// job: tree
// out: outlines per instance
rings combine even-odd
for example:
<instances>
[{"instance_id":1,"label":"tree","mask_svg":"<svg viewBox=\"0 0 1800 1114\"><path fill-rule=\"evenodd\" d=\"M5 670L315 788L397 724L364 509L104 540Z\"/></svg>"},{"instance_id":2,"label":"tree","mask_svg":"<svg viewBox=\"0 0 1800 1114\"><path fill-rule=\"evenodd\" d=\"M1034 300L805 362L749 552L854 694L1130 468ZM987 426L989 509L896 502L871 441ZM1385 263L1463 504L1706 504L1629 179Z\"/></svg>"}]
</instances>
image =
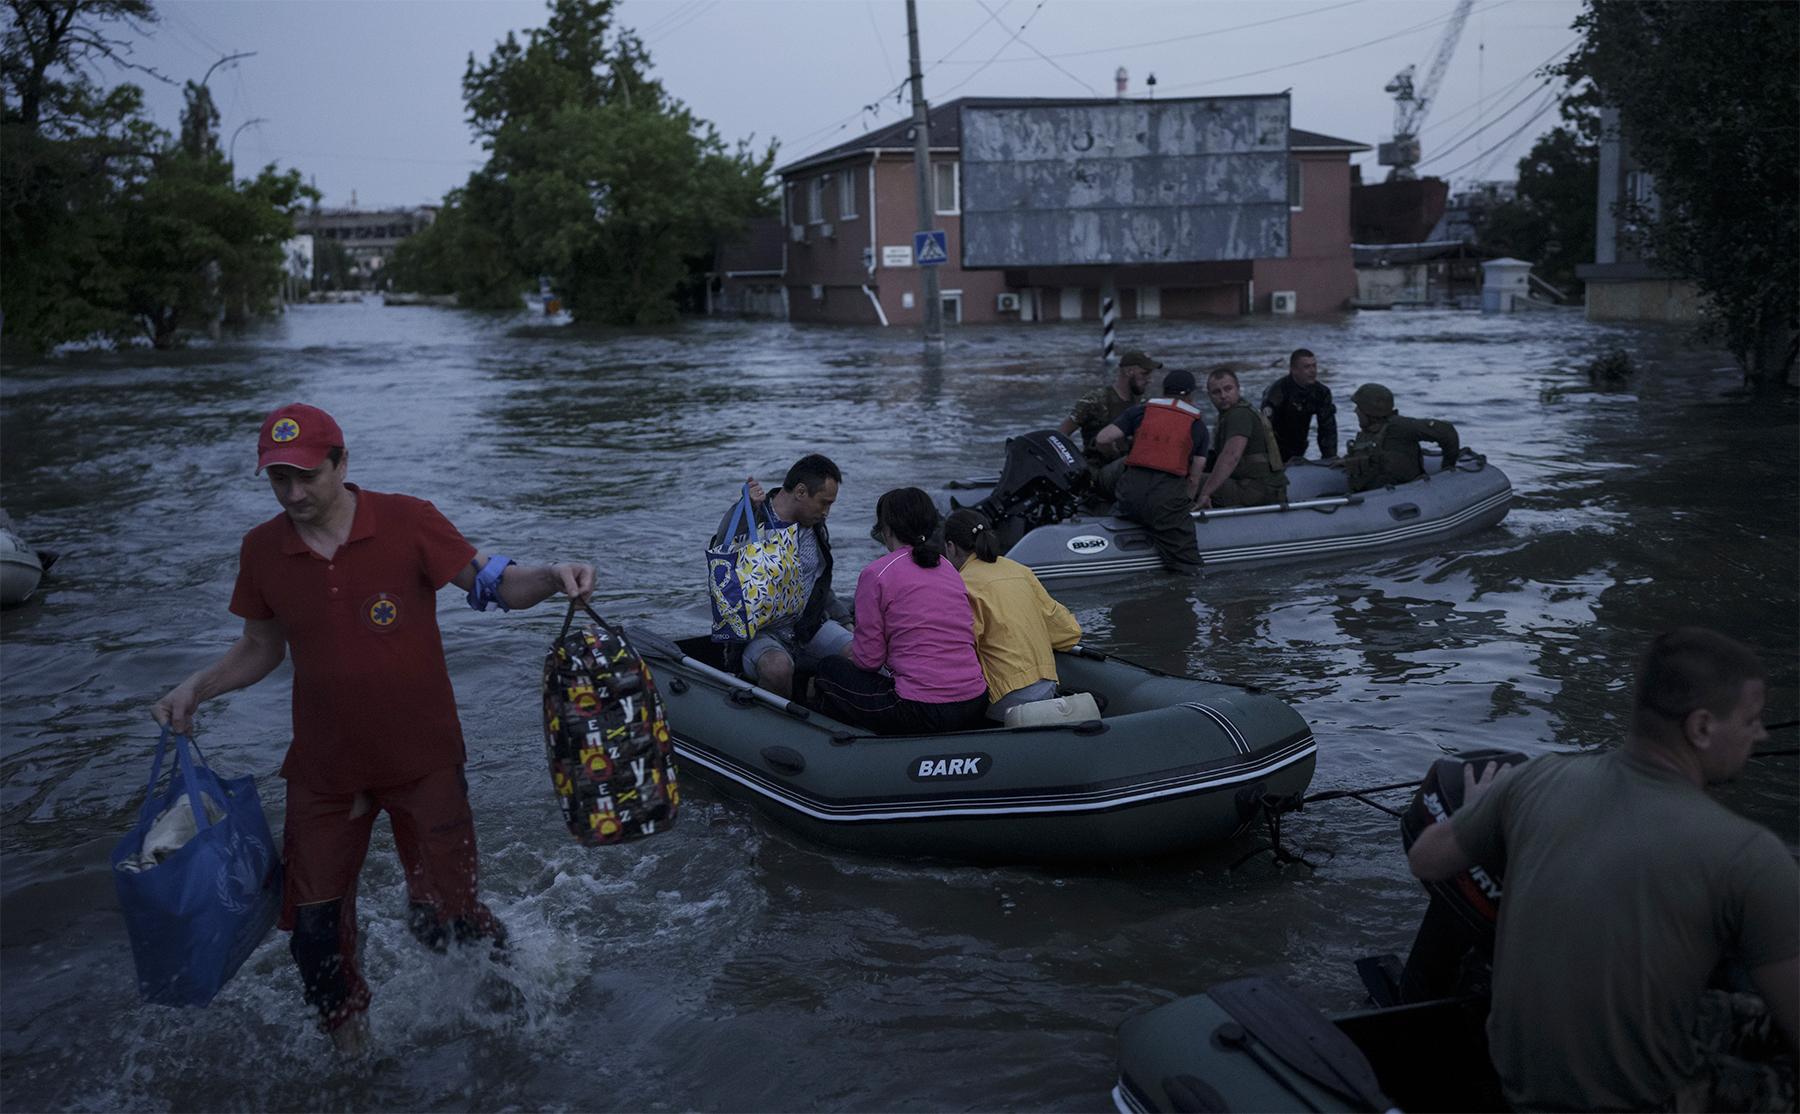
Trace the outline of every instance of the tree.
<instances>
[{"instance_id":1,"label":"tree","mask_svg":"<svg viewBox=\"0 0 1800 1114\"><path fill-rule=\"evenodd\" d=\"M119 303L117 276L106 262L124 235L116 204L122 191L146 172L161 135L143 115L142 90L128 84L102 91L89 74L101 60L144 71L129 61L127 45L111 36L111 26L122 23L140 31L155 18L147 0L85 0L81 3L7 0L8 25L0 42L0 230L5 266L0 276L0 306L9 336L40 347L127 324Z\"/></svg>"},{"instance_id":2,"label":"tree","mask_svg":"<svg viewBox=\"0 0 1800 1114\"><path fill-rule=\"evenodd\" d=\"M490 153L488 162L446 204L438 221L406 255L404 273L422 287L453 285L465 305L509 305L539 275L553 276L565 304L579 318L623 325L657 324L675 317L674 294L694 259L707 253L718 238L740 231L750 216L774 209L768 182L775 145L758 157L745 142L729 151L711 126L697 119L650 74L650 58L636 35L612 27L614 0L551 0L548 23L521 42L510 33L481 65L471 55L462 84L470 122Z\"/></svg>"},{"instance_id":3,"label":"tree","mask_svg":"<svg viewBox=\"0 0 1800 1114\"><path fill-rule=\"evenodd\" d=\"M1547 282L1570 294L1579 294L1584 285L1576 274L1576 266L1591 261L1595 237L1595 197L1597 192L1599 119L1592 86L1574 75L1559 107L1564 123L1539 138L1527 156L1518 162L1516 198L1487 210L1479 230L1479 242L1504 253L1534 262L1534 270Z\"/></svg>"},{"instance_id":4,"label":"tree","mask_svg":"<svg viewBox=\"0 0 1800 1114\"><path fill-rule=\"evenodd\" d=\"M1800 344L1800 172L1800 7L1787 0L1753 0L1731 4L1692 4L1674 0L1589 0L1575 24L1585 38L1565 68L1589 75L1604 102L1617 108L1623 138L1640 164L1655 177L1656 204L1621 203L1620 219L1639 229L1645 251L1669 272L1694 281L1704 296L1703 335L1724 342L1753 382L1779 382L1794 373Z\"/></svg>"},{"instance_id":5,"label":"tree","mask_svg":"<svg viewBox=\"0 0 1800 1114\"><path fill-rule=\"evenodd\" d=\"M6 0L12 18L0 46L0 146L0 243L7 258L0 302L10 332L41 348L101 331L119 335L140 331L161 348L176 343L181 330L262 310L281 287L282 243L293 235L292 213L305 191L297 171L265 170L239 183L219 151L217 110L205 85L189 82L178 142L143 116L141 89L127 83L103 92L88 73L101 59L134 69L125 42L110 36L109 26L122 20L141 33L156 18L148 0Z\"/></svg>"}]
</instances>

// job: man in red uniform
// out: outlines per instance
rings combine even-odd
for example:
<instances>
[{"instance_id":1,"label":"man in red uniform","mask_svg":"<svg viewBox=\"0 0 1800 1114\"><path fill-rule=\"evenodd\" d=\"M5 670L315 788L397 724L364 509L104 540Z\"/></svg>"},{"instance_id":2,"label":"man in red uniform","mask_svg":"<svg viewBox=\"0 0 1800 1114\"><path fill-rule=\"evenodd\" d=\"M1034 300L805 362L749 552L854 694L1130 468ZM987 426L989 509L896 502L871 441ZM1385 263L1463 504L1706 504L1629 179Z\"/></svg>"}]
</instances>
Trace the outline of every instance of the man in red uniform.
<instances>
[{"instance_id":1,"label":"man in red uniform","mask_svg":"<svg viewBox=\"0 0 1800 1114\"><path fill-rule=\"evenodd\" d=\"M1117 498L1120 515L1146 525L1165 569L1184 574L1198 573L1201 562L1190 509L1203 473L1209 439L1202 413L1189 401L1197 383L1191 373L1177 368L1164 377L1162 396L1128 408L1115 422L1101 430L1095 442L1102 447L1133 437L1125 468L1118 482Z\"/></svg>"},{"instance_id":2,"label":"man in red uniform","mask_svg":"<svg viewBox=\"0 0 1800 1114\"><path fill-rule=\"evenodd\" d=\"M478 897L475 834L463 775L464 743L436 620L436 591L449 582L468 592L471 607L527 608L560 591L580 597L593 589L594 569L582 563L529 567L477 552L429 501L361 489L345 481L348 457L341 429L328 413L301 403L273 411L261 425L258 460L283 511L244 536L231 610L244 619L243 634L217 661L182 681L152 708L155 721L187 733L201 701L254 684L294 653L293 740L280 770L288 785L283 842L286 878L282 919L310 1003L341 1050L356 1053L367 1045L366 1011L371 994L356 965L355 891L377 812L387 810L408 885L411 930L427 945L442 951L450 939L504 942L505 930Z\"/></svg>"}]
</instances>

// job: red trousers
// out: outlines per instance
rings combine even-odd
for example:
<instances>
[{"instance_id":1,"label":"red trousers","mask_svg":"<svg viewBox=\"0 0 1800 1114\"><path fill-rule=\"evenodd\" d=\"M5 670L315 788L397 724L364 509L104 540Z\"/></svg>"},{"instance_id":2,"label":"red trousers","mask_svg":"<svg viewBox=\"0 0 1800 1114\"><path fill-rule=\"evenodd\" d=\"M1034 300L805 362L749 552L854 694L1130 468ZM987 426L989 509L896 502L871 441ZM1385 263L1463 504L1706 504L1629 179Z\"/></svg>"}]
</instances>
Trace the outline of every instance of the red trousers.
<instances>
[{"instance_id":1,"label":"red trousers","mask_svg":"<svg viewBox=\"0 0 1800 1114\"><path fill-rule=\"evenodd\" d=\"M466 784L460 766L436 771L408 784L366 791L373 805L356 817L351 816L357 795L320 792L291 781L288 787L283 843L286 872L281 928L292 933L290 948L300 968L307 1002L317 1008L328 1031L367 1009L371 993L358 971L355 903L358 880L378 812L387 811L408 887L412 932L429 946L442 950L452 932L459 939L487 937L503 942L505 931L477 895L477 849Z\"/></svg>"}]
</instances>

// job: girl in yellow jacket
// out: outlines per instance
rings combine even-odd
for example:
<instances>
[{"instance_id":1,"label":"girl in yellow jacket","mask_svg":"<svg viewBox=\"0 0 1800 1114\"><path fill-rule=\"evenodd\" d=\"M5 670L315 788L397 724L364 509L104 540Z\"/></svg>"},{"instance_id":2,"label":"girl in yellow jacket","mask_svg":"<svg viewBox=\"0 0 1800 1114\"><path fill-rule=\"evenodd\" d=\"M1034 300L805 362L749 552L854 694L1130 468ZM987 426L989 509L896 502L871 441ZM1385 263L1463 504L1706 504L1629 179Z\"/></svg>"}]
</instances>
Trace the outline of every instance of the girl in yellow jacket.
<instances>
[{"instance_id":1,"label":"girl in yellow jacket","mask_svg":"<svg viewBox=\"0 0 1800 1114\"><path fill-rule=\"evenodd\" d=\"M1000 556L992 525L982 513L967 508L954 511L944 522L945 553L962 576L973 613L977 655L988 686L989 718L1003 722L1008 707L1056 697L1058 681L1053 650L1067 650L1078 642L1083 631L1070 611L1051 597L1028 567Z\"/></svg>"}]
</instances>

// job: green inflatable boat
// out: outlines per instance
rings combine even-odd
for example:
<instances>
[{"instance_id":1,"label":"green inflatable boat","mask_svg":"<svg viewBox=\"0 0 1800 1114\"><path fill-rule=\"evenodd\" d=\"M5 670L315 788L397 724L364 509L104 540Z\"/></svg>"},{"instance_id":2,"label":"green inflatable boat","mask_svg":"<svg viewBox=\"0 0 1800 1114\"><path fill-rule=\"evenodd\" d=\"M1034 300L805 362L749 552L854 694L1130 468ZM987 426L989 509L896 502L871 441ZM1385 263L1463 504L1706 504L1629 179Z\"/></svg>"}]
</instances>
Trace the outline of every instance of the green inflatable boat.
<instances>
[{"instance_id":1,"label":"green inflatable boat","mask_svg":"<svg viewBox=\"0 0 1800 1114\"><path fill-rule=\"evenodd\" d=\"M655 672L684 776L692 775L819 842L863 853L983 861L1117 860L1177 852L1231 840L1266 815L1296 806L1314 771L1316 745L1307 723L1290 706L1271 696L1219 683L1169 675L1078 646L1056 656L1063 689L1092 694L1103 713L1098 720L1019 728L1000 727L933 736L873 736L764 690L720 668L719 647L704 637L676 641L633 627L627 635Z\"/></svg>"}]
</instances>

